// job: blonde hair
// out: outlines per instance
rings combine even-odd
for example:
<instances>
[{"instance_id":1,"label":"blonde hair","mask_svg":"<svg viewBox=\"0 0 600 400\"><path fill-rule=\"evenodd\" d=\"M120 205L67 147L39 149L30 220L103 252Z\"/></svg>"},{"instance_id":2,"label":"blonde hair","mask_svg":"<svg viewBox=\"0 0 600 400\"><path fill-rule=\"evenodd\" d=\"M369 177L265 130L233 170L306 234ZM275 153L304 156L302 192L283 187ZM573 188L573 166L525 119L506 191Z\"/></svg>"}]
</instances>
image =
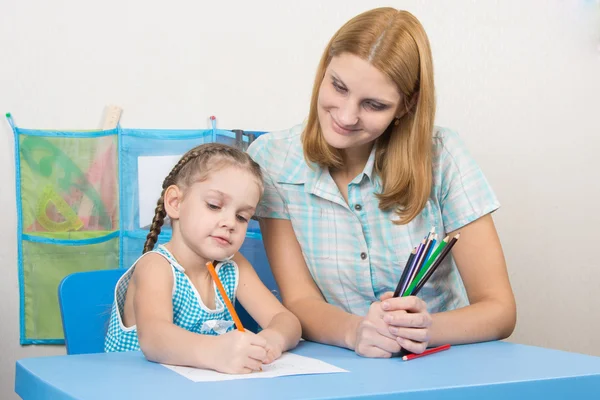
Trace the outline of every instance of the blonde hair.
<instances>
[{"instance_id":1,"label":"blonde hair","mask_svg":"<svg viewBox=\"0 0 600 400\"><path fill-rule=\"evenodd\" d=\"M399 217L397 224L406 224L415 218L425 206L431 191L432 181L432 135L435 112L435 103L432 56L427 36L420 22L410 12L387 8L377 8L358 15L341 27L331 39L322 56L315 78L307 124L303 134L303 147L306 160L324 167L339 168L344 164L341 151L330 146L325 142L319 122L317 109L319 90L331 59L344 53L352 54L366 60L394 82L405 100L406 112L397 123L393 121L384 133L376 141L375 173L382 179L382 192L377 194L380 210L395 209ZM407 104L413 100L417 100L412 107Z\"/></svg>"},{"instance_id":2,"label":"blonde hair","mask_svg":"<svg viewBox=\"0 0 600 400\"><path fill-rule=\"evenodd\" d=\"M256 177L262 192L263 186L263 179L260 166L250 158L248 154L236 148L221 143L209 143L200 145L188 151L182 157L163 181L161 195L158 201L151 227L144 246L143 253L150 251L154 248L167 214L164 205L164 196L167 189L174 184L184 189L194 182L205 180L210 173L227 166L232 166L246 170Z\"/></svg>"}]
</instances>

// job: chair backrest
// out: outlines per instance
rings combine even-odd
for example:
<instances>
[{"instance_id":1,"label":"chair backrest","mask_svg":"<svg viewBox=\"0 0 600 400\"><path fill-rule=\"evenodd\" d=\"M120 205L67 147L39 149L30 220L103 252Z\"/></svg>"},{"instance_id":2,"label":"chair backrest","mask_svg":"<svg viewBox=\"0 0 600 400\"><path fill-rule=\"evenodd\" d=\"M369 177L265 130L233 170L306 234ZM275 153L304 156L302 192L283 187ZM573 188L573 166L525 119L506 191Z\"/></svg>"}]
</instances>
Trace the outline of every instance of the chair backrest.
<instances>
[{"instance_id":1,"label":"chair backrest","mask_svg":"<svg viewBox=\"0 0 600 400\"><path fill-rule=\"evenodd\" d=\"M59 306L61 314L67 354L99 353L104 351L104 339L108 324L114 297L114 289L118 280L126 270L122 269L105 270L78 272L66 276L61 282L58 289Z\"/></svg>"},{"instance_id":2,"label":"chair backrest","mask_svg":"<svg viewBox=\"0 0 600 400\"><path fill-rule=\"evenodd\" d=\"M116 284L126 269L114 269L72 273L61 281L58 291L59 306L61 314L67 354L100 353L104 351L104 340L108 325L114 298L114 291ZM236 310L245 328L257 333L258 325L254 320L243 308L240 303L236 302Z\"/></svg>"}]
</instances>

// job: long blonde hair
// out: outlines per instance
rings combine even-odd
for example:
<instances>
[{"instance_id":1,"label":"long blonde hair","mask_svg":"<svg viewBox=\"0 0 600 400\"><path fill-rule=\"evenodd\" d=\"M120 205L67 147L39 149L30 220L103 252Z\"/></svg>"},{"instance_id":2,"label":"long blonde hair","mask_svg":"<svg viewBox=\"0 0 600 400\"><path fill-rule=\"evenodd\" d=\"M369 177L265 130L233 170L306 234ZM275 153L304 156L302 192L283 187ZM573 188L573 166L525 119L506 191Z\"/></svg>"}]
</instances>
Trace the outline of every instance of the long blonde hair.
<instances>
[{"instance_id":1,"label":"long blonde hair","mask_svg":"<svg viewBox=\"0 0 600 400\"><path fill-rule=\"evenodd\" d=\"M327 68L332 58L345 53L353 54L370 63L396 84L405 101L404 105L408 110L397 123L393 121L384 133L376 141L375 173L382 179L382 192L377 194L380 209L385 210L395 209L399 217L398 224L406 224L415 218L425 206L431 191L432 181L432 135L435 112L435 103L432 56L427 36L420 22L411 13L391 8L377 8L358 15L341 27L331 39L322 56L315 78L307 124L303 134L304 158L323 167L338 168L343 164L341 151L330 146L325 142L319 122L317 109L319 90ZM417 100L413 106L408 105L411 99Z\"/></svg>"},{"instance_id":2,"label":"long blonde hair","mask_svg":"<svg viewBox=\"0 0 600 400\"><path fill-rule=\"evenodd\" d=\"M260 166L243 151L227 145L218 143L206 143L193 148L183 155L164 180L162 186L162 191L155 210L155 214L143 249L143 253L150 251L154 248L167 215L164 204L164 196L167 189L172 185L176 185L184 189L190 186L193 182L205 180L210 173L226 166L232 166L249 171L258 180L262 192L263 178Z\"/></svg>"}]
</instances>

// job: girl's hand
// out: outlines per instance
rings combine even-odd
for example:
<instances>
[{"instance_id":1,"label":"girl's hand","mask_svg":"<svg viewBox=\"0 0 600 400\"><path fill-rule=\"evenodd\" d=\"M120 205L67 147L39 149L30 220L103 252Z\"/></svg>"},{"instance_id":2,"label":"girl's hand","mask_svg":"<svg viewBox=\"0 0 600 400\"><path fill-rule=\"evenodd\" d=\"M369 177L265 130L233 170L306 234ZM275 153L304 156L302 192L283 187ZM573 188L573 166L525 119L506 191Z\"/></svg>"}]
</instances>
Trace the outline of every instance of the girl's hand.
<instances>
[{"instance_id":1,"label":"girl's hand","mask_svg":"<svg viewBox=\"0 0 600 400\"><path fill-rule=\"evenodd\" d=\"M266 360L264 362L265 364L269 364L279 358L282 354L284 346L284 341L281 334L273 330L266 328L258 333L258 336L265 338L266 342L265 348L267 352Z\"/></svg>"},{"instance_id":2,"label":"girl's hand","mask_svg":"<svg viewBox=\"0 0 600 400\"><path fill-rule=\"evenodd\" d=\"M356 353L364 357L383 358L390 358L394 353L398 353L401 349L400 345L395 335L390 332L390 327L383 319L385 313L382 308L380 302L375 302L371 304L368 313L359 324L356 333L356 340L354 348Z\"/></svg>"},{"instance_id":3,"label":"girl's hand","mask_svg":"<svg viewBox=\"0 0 600 400\"><path fill-rule=\"evenodd\" d=\"M383 321L387 326L388 332L396 337L396 342L403 348L413 353L420 354L427 348L430 337L430 330L432 323L432 318L427 309L426 303L418 297L413 296L393 298L393 292L387 292L381 298L380 307L383 314Z\"/></svg>"},{"instance_id":4,"label":"girl's hand","mask_svg":"<svg viewBox=\"0 0 600 400\"><path fill-rule=\"evenodd\" d=\"M214 362L214 369L220 372L232 374L239 374L248 373L261 370L261 365L267 360L266 339L247 330L243 332L237 330L233 330L225 334L218 336L216 342Z\"/></svg>"}]
</instances>

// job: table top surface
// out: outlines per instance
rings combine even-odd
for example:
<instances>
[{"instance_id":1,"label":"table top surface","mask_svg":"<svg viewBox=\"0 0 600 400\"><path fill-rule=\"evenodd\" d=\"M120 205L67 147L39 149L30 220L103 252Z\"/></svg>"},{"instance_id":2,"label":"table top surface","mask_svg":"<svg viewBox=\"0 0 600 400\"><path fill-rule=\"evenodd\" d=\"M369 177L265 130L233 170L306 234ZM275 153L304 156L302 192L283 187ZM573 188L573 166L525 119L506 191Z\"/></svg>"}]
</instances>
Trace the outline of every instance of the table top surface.
<instances>
[{"instance_id":1,"label":"table top surface","mask_svg":"<svg viewBox=\"0 0 600 400\"><path fill-rule=\"evenodd\" d=\"M260 379L250 379L216 382L194 382L158 364L147 361L140 352L77 355L30 358L17 361L16 391L23 398L96 399L167 398L171 399L226 398L241 399L268 398L283 399L412 398L418 391L419 399L448 398L501 398L505 400L507 395L526 395L559 398L564 396L583 398L593 390L600 396L600 357L586 355L498 341L494 342L455 346L448 350L409 361L403 361L399 358L385 359L362 358L350 350L304 341L292 352L300 355L317 358L349 371L344 373L289 376Z\"/></svg>"}]
</instances>

